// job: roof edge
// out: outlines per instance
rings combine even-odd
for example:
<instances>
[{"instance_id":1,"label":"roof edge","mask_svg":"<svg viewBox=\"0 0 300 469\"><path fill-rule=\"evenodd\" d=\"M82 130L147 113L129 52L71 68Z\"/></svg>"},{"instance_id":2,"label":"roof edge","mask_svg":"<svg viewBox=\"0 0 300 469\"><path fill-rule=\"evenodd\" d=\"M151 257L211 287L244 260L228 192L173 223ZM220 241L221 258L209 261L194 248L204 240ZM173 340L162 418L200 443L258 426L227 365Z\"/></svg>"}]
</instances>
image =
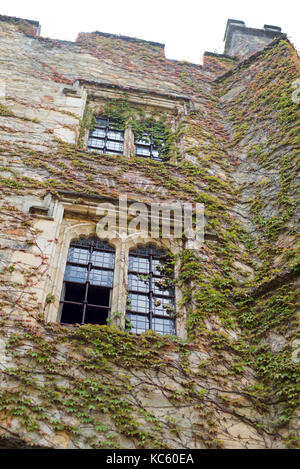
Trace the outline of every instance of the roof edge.
<instances>
[{"instance_id":1,"label":"roof edge","mask_svg":"<svg viewBox=\"0 0 300 469\"><path fill-rule=\"evenodd\" d=\"M137 38L128 36L115 34L111 33L106 33L98 31L93 31L95 32L85 33L88 34L96 34L105 37L119 39L129 41L129 42L144 43L163 48L165 47L165 44L157 42L144 40L144 39Z\"/></svg>"},{"instance_id":2,"label":"roof edge","mask_svg":"<svg viewBox=\"0 0 300 469\"><path fill-rule=\"evenodd\" d=\"M223 54L207 51L205 51L203 55L204 57L209 56L220 58L226 58L231 60L236 61L238 60L238 56L232 56L227 54Z\"/></svg>"}]
</instances>

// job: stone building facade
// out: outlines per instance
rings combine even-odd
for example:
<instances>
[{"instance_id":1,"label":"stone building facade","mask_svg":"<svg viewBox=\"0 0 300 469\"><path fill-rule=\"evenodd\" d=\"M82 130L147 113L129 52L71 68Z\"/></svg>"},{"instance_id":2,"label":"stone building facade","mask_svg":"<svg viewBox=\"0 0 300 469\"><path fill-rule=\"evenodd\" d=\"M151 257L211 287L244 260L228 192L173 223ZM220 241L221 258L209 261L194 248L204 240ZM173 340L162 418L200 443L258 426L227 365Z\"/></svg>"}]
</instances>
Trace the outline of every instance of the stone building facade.
<instances>
[{"instance_id":1,"label":"stone building facade","mask_svg":"<svg viewBox=\"0 0 300 469\"><path fill-rule=\"evenodd\" d=\"M1 375L0 400L0 447L83 448L282 448L297 446L299 423L297 417L299 370L297 328L299 317L296 306L298 289L296 185L299 148L299 102L295 91L299 78L299 59L293 46L279 28L267 25L261 30L246 27L242 21L227 20L224 54L204 53L203 66L165 58L163 44L98 32L80 33L75 43L41 37L38 22L0 15L0 103L1 213L0 258L1 266L0 359ZM141 230L134 235L100 237L97 228L101 206L112 211L123 195L130 204L205 204L205 242L191 250L184 234L179 239L161 239ZM150 283L162 275L173 282L168 296ZM158 263L161 250L167 255L167 273L161 274L151 264ZM135 271L137 259L150 263L150 271ZM106 321L89 319L96 306ZM91 246L89 260L81 260ZM140 282L150 286L146 294ZM79 297L84 286L87 296Z\"/></svg>"}]
</instances>

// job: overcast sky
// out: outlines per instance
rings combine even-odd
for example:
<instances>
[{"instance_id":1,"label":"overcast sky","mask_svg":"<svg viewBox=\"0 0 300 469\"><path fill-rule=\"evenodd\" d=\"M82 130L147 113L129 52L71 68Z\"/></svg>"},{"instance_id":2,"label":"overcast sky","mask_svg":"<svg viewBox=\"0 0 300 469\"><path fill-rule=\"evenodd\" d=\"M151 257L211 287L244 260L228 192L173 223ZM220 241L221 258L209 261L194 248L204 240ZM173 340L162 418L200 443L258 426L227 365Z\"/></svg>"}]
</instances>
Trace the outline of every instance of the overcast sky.
<instances>
[{"instance_id":1,"label":"overcast sky","mask_svg":"<svg viewBox=\"0 0 300 469\"><path fill-rule=\"evenodd\" d=\"M265 24L280 26L297 48L300 51L300 0L251 0L246 2L242 0L103 0L84 0L79 2L75 0L1 0L0 14L20 17L39 21L41 25L41 35L45 37L75 41L77 34L83 32L99 31L130 36L166 44L166 56L173 59L184 60L196 63L200 63L204 51L223 53L223 38L227 19L231 18L245 21L246 26L260 28Z\"/></svg>"}]
</instances>

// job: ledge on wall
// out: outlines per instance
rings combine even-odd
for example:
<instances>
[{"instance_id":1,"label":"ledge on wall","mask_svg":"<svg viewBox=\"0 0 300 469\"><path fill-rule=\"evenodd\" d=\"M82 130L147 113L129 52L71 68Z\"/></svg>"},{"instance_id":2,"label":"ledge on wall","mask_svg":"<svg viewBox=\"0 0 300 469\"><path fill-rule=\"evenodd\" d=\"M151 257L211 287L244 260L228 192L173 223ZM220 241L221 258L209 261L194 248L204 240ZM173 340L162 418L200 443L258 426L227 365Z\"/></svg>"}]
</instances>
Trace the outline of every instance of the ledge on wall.
<instances>
[{"instance_id":1,"label":"ledge on wall","mask_svg":"<svg viewBox=\"0 0 300 469\"><path fill-rule=\"evenodd\" d=\"M9 23L14 24L20 27L25 34L35 36L40 36L41 26L39 22L39 21L32 20L9 16L4 15L0 15L0 21ZM26 25L28 28L28 30L26 30Z\"/></svg>"}]
</instances>

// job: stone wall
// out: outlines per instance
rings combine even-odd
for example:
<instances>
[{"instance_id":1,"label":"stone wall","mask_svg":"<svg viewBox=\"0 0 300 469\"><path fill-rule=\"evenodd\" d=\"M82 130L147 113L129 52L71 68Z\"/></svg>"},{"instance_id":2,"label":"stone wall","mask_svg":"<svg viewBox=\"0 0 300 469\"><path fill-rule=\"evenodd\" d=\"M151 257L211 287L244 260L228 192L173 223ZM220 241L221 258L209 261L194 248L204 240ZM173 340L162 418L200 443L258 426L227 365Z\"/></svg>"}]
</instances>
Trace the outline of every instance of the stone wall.
<instances>
[{"instance_id":1,"label":"stone wall","mask_svg":"<svg viewBox=\"0 0 300 469\"><path fill-rule=\"evenodd\" d=\"M226 57L209 55L205 67L165 59L161 44L99 33L81 33L75 43L36 37L29 24L3 18L0 22L0 108L1 208L0 269L1 289L1 361L0 428L4 445L16 443L58 448L155 448L279 448L296 446L298 425L296 419L298 364L295 360L297 317L296 187L299 109L291 99L293 81L299 76L299 60L289 41L278 39L249 61L239 63ZM64 266L59 254L68 229L74 226L82 233L90 234L97 223L96 208L104 200L114 203L120 194L127 194L129 201L158 202L186 201L205 203L205 244L196 252L185 248L184 239L177 255L177 286L182 302L177 314L183 318L186 337L162 337L150 331L137 337L115 326L60 327L56 322ZM128 106L135 117L143 108L147 115L157 111L172 131L172 157L165 163L135 158L129 149L125 156L105 155L86 151L86 140L89 130L89 112L99 113L111 99Z\"/></svg>"}]
</instances>

